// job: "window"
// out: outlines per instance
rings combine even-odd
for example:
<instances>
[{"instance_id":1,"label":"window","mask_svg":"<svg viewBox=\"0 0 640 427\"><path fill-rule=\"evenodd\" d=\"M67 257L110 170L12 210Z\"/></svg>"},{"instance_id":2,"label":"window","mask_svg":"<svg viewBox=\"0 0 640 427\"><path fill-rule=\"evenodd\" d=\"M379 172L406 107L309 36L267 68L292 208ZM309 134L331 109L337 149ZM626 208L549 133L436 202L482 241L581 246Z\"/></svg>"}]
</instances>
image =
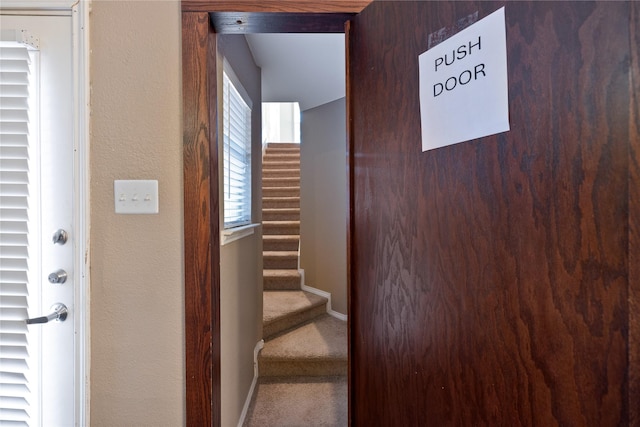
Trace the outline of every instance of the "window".
<instances>
[{"instance_id":1,"label":"window","mask_svg":"<svg viewBox=\"0 0 640 427\"><path fill-rule=\"evenodd\" d=\"M241 86L233 84L229 75L233 76L232 72L225 70L223 75L223 143L224 183L224 229L251 224L251 109L238 90L244 91Z\"/></svg>"}]
</instances>

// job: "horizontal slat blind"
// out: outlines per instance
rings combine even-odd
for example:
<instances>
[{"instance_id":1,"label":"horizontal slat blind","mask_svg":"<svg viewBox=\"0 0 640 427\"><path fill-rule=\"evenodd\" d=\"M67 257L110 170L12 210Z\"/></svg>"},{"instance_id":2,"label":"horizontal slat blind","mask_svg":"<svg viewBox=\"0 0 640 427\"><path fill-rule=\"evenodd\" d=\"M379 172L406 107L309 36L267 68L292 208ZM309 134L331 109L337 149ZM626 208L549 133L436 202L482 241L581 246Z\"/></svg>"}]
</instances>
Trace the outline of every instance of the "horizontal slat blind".
<instances>
[{"instance_id":1,"label":"horizontal slat blind","mask_svg":"<svg viewBox=\"0 0 640 427\"><path fill-rule=\"evenodd\" d=\"M28 316L27 310L29 254L28 237L29 157L28 137L29 127L28 115L29 97L29 53L26 47L16 44L12 46L3 44L0 48L0 426L29 426L29 416L30 388L28 384L28 367L27 327L25 320Z\"/></svg>"},{"instance_id":2,"label":"horizontal slat blind","mask_svg":"<svg viewBox=\"0 0 640 427\"><path fill-rule=\"evenodd\" d=\"M224 138L223 151L224 175L224 229L249 224L251 220L251 110L225 72L223 80L223 134Z\"/></svg>"}]
</instances>

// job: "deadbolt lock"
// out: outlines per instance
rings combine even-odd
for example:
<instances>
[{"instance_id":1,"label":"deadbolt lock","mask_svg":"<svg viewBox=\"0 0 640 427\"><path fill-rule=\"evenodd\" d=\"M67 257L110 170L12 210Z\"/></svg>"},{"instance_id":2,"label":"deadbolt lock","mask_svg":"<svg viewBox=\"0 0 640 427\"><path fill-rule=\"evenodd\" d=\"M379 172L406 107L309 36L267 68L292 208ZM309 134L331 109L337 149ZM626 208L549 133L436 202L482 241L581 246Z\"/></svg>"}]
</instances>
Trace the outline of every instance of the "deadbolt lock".
<instances>
[{"instance_id":1,"label":"deadbolt lock","mask_svg":"<svg viewBox=\"0 0 640 427\"><path fill-rule=\"evenodd\" d=\"M51 273L48 277L49 282L53 284L61 284L65 283L67 278L67 272L61 269L55 272Z\"/></svg>"},{"instance_id":2,"label":"deadbolt lock","mask_svg":"<svg viewBox=\"0 0 640 427\"><path fill-rule=\"evenodd\" d=\"M68 237L68 233L64 230L62 229L58 229L54 234L52 238L53 243L56 244L64 245L67 241Z\"/></svg>"}]
</instances>

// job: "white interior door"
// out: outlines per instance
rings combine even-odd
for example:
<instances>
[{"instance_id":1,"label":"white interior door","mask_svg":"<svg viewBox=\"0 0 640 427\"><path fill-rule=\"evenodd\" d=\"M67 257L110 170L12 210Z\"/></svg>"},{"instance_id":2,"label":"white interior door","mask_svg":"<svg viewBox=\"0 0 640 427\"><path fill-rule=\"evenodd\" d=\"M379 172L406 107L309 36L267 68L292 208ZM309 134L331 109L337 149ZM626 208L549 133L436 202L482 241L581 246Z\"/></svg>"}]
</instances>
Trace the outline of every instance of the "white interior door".
<instances>
[{"instance_id":1,"label":"white interior door","mask_svg":"<svg viewBox=\"0 0 640 427\"><path fill-rule=\"evenodd\" d=\"M79 282L74 266L78 241L74 215L74 172L76 165L74 150L73 30L71 15L65 16L36 16L2 15L0 25L3 40L17 38L29 41L32 64L29 89L29 114L28 183L13 183L14 153L21 151L11 143L11 126L4 123L9 113L3 119L0 190L7 194L19 187L28 188L27 250L16 250L16 227L12 219L11 197L2 198L3 232L0 236L0 247L2 278L2 318L4 343L0 341L0 400L0 425L51 426L72 426L76 424L76 375L75 308L74 295ZM28 295L28 317L32 319L50 315L55 304L64 304L68 310L66 320L52 319L46 323L21 324L12 305L20 299L13 295L17 273L12 271L14 264L16 271L26 267ZM23 366L26 385L18 388L15 383L20 382L20 351L15 350L22 345L18 336L23 329L27 355ZM54 242L53 235L61 229L67 237ZM3 86L3 95L13 93L12 83ZM25 263L16 261L14 254L27 255ZM11 397L12 390L19 393Z\"/></svg>"}]
</instances>

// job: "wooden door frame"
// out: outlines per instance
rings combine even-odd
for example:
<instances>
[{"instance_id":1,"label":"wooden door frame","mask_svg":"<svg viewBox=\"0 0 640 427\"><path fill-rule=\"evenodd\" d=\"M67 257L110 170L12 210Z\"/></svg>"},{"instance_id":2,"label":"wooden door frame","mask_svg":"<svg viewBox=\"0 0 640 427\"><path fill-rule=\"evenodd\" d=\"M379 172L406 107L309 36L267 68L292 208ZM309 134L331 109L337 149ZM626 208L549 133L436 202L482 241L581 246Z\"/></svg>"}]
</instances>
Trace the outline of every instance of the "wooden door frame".
<instances>
[{"instance_id":1,"label":"wooden door frame","mask_svg":"<svg viewBox=\"0 0 640 427\"><path fill-rule=\"evenodd\" d=\"M344 24L349 18L362 10L371 0L346 1L342 0L309 1L275 0L250 1L246 0L208 1L189 0L182 2L183 145L185 320L185 425L219 426L221 422L220 349L220 273L218 171L217 127L216 32L214 25L219 24L218 32L239 33L345 32ZM349 276L347 294L351 294ZM352 209L348 207L349 223ZM350 154L350 145L348 137L347 147ZM348 135L351 128L347 122Z\"/></svg>"}]
</instances>

